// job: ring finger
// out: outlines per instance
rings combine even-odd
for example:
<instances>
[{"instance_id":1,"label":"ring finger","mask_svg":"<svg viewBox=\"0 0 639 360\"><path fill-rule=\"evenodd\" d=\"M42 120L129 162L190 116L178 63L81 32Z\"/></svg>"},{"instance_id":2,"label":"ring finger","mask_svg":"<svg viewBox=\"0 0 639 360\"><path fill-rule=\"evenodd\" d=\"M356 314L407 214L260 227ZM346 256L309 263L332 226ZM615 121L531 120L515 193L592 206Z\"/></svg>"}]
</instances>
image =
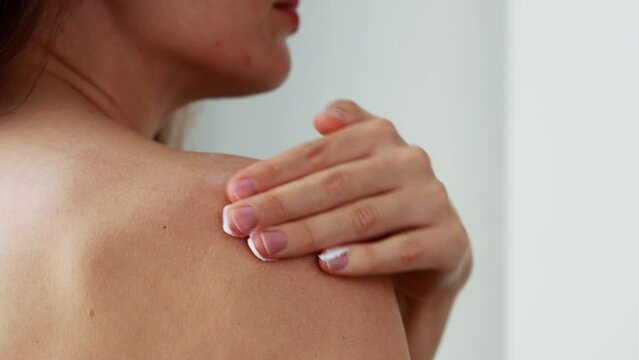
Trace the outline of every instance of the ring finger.
<instances>
[{"instance_id":1,"label":"ring finger","mask_svg":"<svg viewBox=\"0 0 639 360\"><path fill-rule=\"evenodd\" d=\"M264 260L271 259L293 257L311 253L340 244L355 241L360 241L376 237L405 228L427 225L429 218L428 214L432 212L431 203L426 201L415 201L415 189L410 186L396 190L390 191L350 203L329 211L300 220L279 225L275 228L257 229L251 233L248 242L253 251L258 251L255 255Z\"/></svg>"}]
</instances>

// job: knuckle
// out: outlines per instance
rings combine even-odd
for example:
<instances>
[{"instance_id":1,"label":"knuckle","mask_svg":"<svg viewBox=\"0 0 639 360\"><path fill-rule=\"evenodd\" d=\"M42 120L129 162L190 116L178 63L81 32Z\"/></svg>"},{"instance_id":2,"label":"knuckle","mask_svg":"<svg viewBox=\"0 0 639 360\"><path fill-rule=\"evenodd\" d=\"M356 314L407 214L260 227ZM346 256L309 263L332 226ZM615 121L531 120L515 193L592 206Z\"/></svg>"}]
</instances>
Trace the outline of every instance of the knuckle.
<instances>
[{"instance_id":1,"label":"knuckle","mask_svg":"<svg viewBox=\"0 0 639 360\"><path fill-rule=\"evenodd\" d=\"M370 231L379 221L379 217L378 213L374 207L368 203L364 205L355 206L351 211L350 215L350 219L351 225L356 235L361 235L365 233Z\"/></svg>"},{"instance_id":2,"label":"knuckle","mask_svg":"<svg viewBox=\"0 0 639 360\"><path fill-rule=\"evenodd\" d=\"M324 189L326 194L330 197L336 197L347 192L351 189L352 185L352 181L351 176L342 170L338 170L332 172L326 176L324 180L322 185Z\"/></svg>"},{"instance_id":3,"label":"knuckle","mask_svg":"<svg viewBox=\"0 0 639 360\"><path fill-rule=\"evenodd\" d=\"M263 169L260 173L263 178L269 179L274 182L279 182L280 177L282 173L280 166L273 161L267 160L263 160L260 164Z\"/></svg>"},{"instance_id":4,"label":"knuckle","mask_svg":"<svg viewBox=\"0 0 639 360\"><path fill-rule=\"evenodd\" d=\"M305 240L309 249L312 250L316 250L320 249L319 243L317 238L315 234L311 228L308 222L304 221L301 221L300 224L301 229L303 234L304 234L303 237Z\"/></svg>"},{"instance_id":5,"label":"knuckle","mask_svg":"<svg viewBox=\"0 0 639 360\"><path fill-rule=\"evenodd\" d=\"M360 248L363 253L362 255L363 261L359 264L358 268L360 269L361 273L371 274L375 274L380 272L381 268L380 259L378 255L373 246L362 246Z\"/></svg>"},{"instance_id":6,"label":"knuckle","mask_svg":"<svg viewBox=\"0 0 639 360\"><path fill-rule=\"evenodd\" d=\"M408 145L404 146L401 146L391 153L391 159L394 163L393 165L396 170L410 173L411 177L415 175L426 176L434 175L431 166L431 160L429 155L422 147L415 145Z\"/></svg>"},{"instance_id":7,"label":"knuckle","mask_svg":"<svg viewBox=\"0 0 639 360\"><path fill-rule=\"evenodd\" d=\"M430 197L440 206L450 206L448 194L448 191L445 184L441 180L436 180L431 184Z\"/></svg>"},{"instance_id":8,"label":"knuckle","mask_svg":"<svg viewBox=\"0 0 639 360\"><path fill-rule=\"evenodd\" d=\"M376 118L373 122L374 125L376 130L381 133L385 135L393 134L396 133L396 128L393 122L388 119L384 118Z\"/></svg>"},{"instance_id":9,"label":"knuckle","mask_svg":"<svg viewBox=\"0 0 639 360\"><path fill-rule=\"evenodd\" d=\"M466 230L463 225L457 224L452 231L448 241L448 246L452 257L455 261L452 262L456 264L458 260L462 258L467 251L470 245L469 238Z\"/></svg>"},{"instance_id":10,"label":"knuckle","mask_svg":"<svg viewBox=\"0 0 639 360\"><path fill-rule=\"evenodd\" d=\"M433 182L433 188L434 192L435 192L442 195L447 195L448 193L448 191L446 186L441 180L437 179Z\"/></svg>"},{"instance_id":11,"label":"knuckle","mask_svg":"<svg viewBox=\"0 0 639 360\"><path fill-rule=\"evenodd\" d=\"M274 213L273 217L277 219L289 219L289 212L284 203L281 197L275 194L268 194L264 194L265 198L263 200L265 207L270 212Z\"/></svg>"},{"instance_id":12,"label":"knuckle","mask_svg":"<svg viewBox=\"0 0 639 360\"><path fill-rule=\"evenodd\" d=\"M442 182L437 180L423 188L421 199L421 213L424 214L426 223L428 225L440 222L450 215L451 206L448 200L445 188Z\"/></svg>"},{"instance_id":13,"label":"knuckle","mask_svg":"<svg viewBox=\"0 0 639 360\"><path fill-rule=\"evenodd\" d=\"M414 168L416 156L415 158L415 151L409 147L405 146L399 148L393 152L392 160L395 162L398 167L404 168L408 167L409 168Z\"/></svg>"},{"instance_id":14,"label":"knuckle","mask_svg":"<svg viewBox=\"0 0 639 360\"><path fill-rule=\"evenodd\" d=\"M403 141L397 130L396 126L393 122L386 118L380 117L375 117L370 123L371 130L376 138L388 139L394 144L402 144Z\"/></svg>"},{"instance_id":15,"label":"knuckle","mask_svg":"<svg viewBox=\"0 0 639 360\"><path fill-rule=\"evenodd\" d=\"M407 145L406 154L407 160L414 164L423 165L427 167L430 167L432 163L430 155L420 146L413 144Z\"/></svg>"},{"instance_id":16,"label":"knuckle","mask_svg":"<svg viewBox=\"0 0 639 360\"><path fill-rule=\"evenodd\" d=\"M303 144L301 148L301 153L302 151L304 161L311 164L313 171L323 168L326 160L327 149L330 143L324 138L320 138L320 139Z\"/></svg>"},{"instance_id":17,"label":"knuckle","mask_svg":"<svg viewBox=\"0 0 639 360\"><path fill-rule=\"evenodd\" d=\"M422 242L418 238L414 237L406 237L400 241L398 248L398 257L400 262L402 266L406 267L413 266L423 255L424 250Z\"/></svg>"}]
</instances>

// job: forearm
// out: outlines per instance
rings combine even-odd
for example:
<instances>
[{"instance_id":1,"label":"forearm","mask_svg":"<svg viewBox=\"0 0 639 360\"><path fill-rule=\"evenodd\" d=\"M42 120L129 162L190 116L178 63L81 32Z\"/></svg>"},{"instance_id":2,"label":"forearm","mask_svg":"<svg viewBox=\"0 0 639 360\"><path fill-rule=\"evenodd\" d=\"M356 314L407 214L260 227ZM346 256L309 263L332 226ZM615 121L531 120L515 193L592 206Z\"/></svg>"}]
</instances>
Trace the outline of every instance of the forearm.
<instances>
[{"instance_id":1,"label":"forearm","mask_svg":"<svg viewBox=\"0 0 639 360\"><path fill-rule=\"evenodd\" d=\"M405 299L401 300L402 314L406 334L412 360L420 360L433 359L445 328L451 309L455 299L455 295L451 293L443 293L439 294L434 294L424 301L413 301Z\"/></svg>"},{"instance_id":2,"label":"forearm","mask_svg":"<svg viewBox=\"0 0 639 360\"><path fill-rule=\"evenodd\" d=\"M473 262L469 252L456 272L450 275L449 279L453 279L452 282L445 282L445 286L426 286L431 290L423 292L424 296L408 295L406 291L396 287L396 294L399 305L410 350L411 359L416 360L433 359L446 326L448 318L456 298L470 276Z\"/></svg>"}]
</instances>

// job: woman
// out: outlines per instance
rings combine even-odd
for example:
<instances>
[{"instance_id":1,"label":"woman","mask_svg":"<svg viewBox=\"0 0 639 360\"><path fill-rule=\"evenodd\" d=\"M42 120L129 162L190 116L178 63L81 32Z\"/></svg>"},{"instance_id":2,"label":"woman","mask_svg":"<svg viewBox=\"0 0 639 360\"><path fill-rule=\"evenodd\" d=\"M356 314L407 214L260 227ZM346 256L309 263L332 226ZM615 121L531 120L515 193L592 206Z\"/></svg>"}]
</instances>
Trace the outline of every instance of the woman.
<instances>
[{"instance_id":1,"label":"woman","mask_svg":"<svg viewBox=\"0 0 639 360\"><path fill-rule=\"evenodd\" d=\"M0 351L4 358L89 359L135 358L236 359L259 358L370 359L433 358L453 302L470 273L471 259L467 235L440 182L435 179L423 150L405 143L388 120L377 118L348 101L336 101L314 121L324 137L264 161L223 154L188 153L157 142L179 108L198 99L263 93L280 86L291 69L286 40L298 27L287 9L297 4L273 0L197 0L186 3L177 0L45 1L0 1L0 90L3 114L0 118ZM284 235L266 240L266 228ZM256 210L251 219L249 210L232 211L247 205ZM236 186L244 178L255 188ZM314 254L328 248L318 261Z\"/></svg>"}]
</instances>

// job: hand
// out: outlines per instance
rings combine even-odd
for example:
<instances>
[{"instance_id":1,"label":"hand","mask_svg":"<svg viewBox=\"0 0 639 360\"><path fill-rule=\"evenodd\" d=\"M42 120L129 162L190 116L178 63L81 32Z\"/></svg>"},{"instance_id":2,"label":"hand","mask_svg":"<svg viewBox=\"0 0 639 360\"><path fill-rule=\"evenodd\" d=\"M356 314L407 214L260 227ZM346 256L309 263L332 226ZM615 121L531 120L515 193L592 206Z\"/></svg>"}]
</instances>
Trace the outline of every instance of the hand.
<instances>
[{"instance_id":1,"label":"hand","mask_svg":"<svg viewBox=\"0 0 639 360\"><path fill-rule=\"evenodd\" d=\"M465 281L470 270L471 259L468 235L448 197L445 187L435 176L428 155L421 147L406 144L391 121L370 114L351 101L334 101L326 111L315 118L315 127L324 137L296 146L271 158L254 163L230 178L227 187L227 195L233 203L225 206L223 211L224 229L229 235L248 238L249 247L257 257L265 261L296 257L324 250L319 256L320 267L330 274L350 276L381 274L393 274L394 286L405 295L416 300L425 298L432 289L459 289Z\"/></svg>"}]
</instances>

